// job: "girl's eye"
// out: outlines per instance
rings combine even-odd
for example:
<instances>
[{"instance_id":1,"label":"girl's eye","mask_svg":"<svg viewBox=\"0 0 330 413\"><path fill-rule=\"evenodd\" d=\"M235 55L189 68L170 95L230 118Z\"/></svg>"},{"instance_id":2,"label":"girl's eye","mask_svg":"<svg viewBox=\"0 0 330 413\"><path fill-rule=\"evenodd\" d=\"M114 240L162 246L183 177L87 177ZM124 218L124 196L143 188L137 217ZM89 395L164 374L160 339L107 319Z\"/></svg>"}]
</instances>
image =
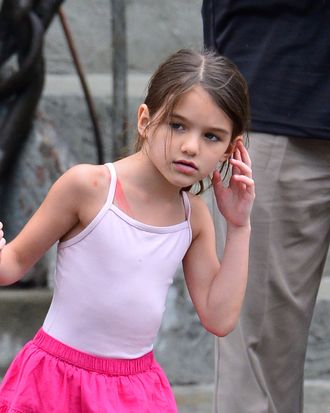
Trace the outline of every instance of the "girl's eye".
<instances>
[{"instance_id":1,"label":"girl's eye","mask_svg":"<svg viewBox=\"0 0 330 413\"><path fill-rule=\"evenodd\" d=\"M171 129L179 131L184 130L184 126L182 124L174 122L171 122L170 125Z\"/></svg>"},{"instance_id":2,"label":"girl's eye","mask_svg":"<svg viewBox=\"0 0 330 413\"><path fill-rule=\"evenodd\" d=\"M217 142L221 140L219 137L211 133L207 133L204 135L206 139L210 141Z\"/></svg>"}]
</instances>

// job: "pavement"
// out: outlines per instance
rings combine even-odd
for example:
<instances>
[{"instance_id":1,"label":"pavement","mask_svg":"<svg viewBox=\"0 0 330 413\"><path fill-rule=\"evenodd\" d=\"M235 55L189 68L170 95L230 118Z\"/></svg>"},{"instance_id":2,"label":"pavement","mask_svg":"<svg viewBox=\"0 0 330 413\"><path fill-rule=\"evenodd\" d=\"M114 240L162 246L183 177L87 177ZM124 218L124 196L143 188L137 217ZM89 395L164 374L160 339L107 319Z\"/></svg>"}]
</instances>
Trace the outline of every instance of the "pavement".
<instances>
[{"instance_id":1,"label":"pavement","mask_svg":"<svg viewBox=\"0 0 330 413\"><path fill-rule=\"evenodd\" d=\"M213 385L188 385L186 386L174 386L173 390L175 395L180 413L212 413ZM306 380L304 388L304 413L330 413L330 381L316 380ZM283 413L295 413L293 412L280 412Z\"/></svg>"}]
</instances>

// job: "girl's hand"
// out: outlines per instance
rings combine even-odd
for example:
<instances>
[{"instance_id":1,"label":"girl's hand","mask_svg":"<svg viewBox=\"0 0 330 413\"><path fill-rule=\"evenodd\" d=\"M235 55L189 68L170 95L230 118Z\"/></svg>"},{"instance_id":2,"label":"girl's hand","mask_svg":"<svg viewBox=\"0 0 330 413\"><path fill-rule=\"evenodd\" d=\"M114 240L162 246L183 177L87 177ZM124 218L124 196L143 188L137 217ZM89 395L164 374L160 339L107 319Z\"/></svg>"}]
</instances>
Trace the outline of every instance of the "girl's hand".
<instances>
[{"instance_id":1,"label":"girl's hand","mask_svg":"<svg viewBox=\"0 0 330 413\"><path fill-rule=\"evenodd\" d=\"M250 216L255 195L255 186L252 177L251 161L247 151L242 141L238 141L232 157L230 160L232 167L232 175L230 179L228 187L224 187L221 178L219 171L215 171L212 179L212 183L219 210L222 214L228 223L239 227L243 226L250 225Z\"/></svg>"},{"instance_id":2,"label":"girl's hand","mask_svg":"<svg viewBox=\"0 0 330 413\"><path fill-rule=\"evenodd\" d=\"M2 229L3 227L3 225L0 221L0 263L1 261L1 254L2 250L4 247L6 243L6 241L4 237L4 233Z\"/></svg>"}]
</instances>

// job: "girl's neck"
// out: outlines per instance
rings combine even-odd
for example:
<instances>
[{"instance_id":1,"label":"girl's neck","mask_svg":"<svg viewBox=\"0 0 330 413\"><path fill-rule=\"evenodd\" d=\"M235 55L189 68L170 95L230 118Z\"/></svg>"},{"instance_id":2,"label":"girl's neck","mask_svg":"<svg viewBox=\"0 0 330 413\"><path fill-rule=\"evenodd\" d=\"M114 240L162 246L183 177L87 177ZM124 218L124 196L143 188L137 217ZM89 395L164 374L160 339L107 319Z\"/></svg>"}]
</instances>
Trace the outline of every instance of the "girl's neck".
<instances>
[{"instance_id":1,"label":"girl's neck","mask_svg":"<svg viewBox=\"0 0 330 413\"><path fill-rule=\"evenodd\" d=\"M145 159L145 155L139 152L115 163L117 177L122 187L122 193L129 208L121 206L123 210L128 213L131 217L147 224L158 226L168 226L180 223L185 220L185 212L181 193L179 188L169 184L167 180L157 171L156 172L151 162ZM120 206L120 200L114 200L119 208Z\"/></svg>"},{"instance_id":2,"label":"girl's neck","mask_svg":"<svg viewBox=\"0 0 330 413\"><path fill-rule=\"evenodd\" d=\"M117 179L115 191L115 195L114 196L116 205L123 211L127 214L131 216L133 216L133 212L131 209L123 190L122 187L121 183L119 179Z\"/></svg>"},{"instance_id":3,"label":"girl's neck","mask_svg":"<svg viewBox=\"0 0 330 413\"><path fill-rule=\"evenodd\" d=\"M161 199L168 202L181 198L181 188L180 188L169 183L166 179L155 167L146 154L140 151L115 163L116 167L121 182L125 187L125 183L133 186L144 194L147 199L149 197Z\"/></svg>"}]
</instances>

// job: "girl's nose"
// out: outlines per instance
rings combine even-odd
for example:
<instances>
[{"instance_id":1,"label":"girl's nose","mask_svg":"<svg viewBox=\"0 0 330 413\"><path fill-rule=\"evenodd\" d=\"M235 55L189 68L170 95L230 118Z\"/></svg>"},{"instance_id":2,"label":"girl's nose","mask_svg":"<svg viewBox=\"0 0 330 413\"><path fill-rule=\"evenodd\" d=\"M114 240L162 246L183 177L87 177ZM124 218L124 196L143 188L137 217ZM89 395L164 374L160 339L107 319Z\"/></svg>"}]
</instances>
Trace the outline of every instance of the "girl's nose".
<instances>
[{"instance_id":1,"label":"girl's nose","mask_svg":"<svg viewBox=\"0 0 330 413\"><path fill-rule=\"evenodd\" d=\"M184 137L181 147L182 152L183 152L191 156L197 155L199 152L199 137L193 134L190 134L188 137L187 133Z\"/></svg>"}]
</instances>

